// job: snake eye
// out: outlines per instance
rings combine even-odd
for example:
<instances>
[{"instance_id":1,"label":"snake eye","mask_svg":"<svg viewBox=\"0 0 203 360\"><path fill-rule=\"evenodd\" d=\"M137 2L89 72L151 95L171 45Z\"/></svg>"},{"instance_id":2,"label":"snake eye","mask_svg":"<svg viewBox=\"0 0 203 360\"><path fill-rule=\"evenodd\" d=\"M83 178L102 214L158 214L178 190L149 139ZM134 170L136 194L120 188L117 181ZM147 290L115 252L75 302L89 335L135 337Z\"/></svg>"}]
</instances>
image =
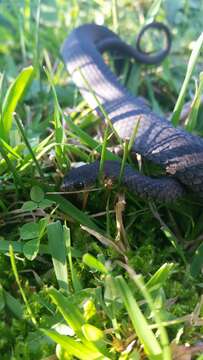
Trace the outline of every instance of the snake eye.
<instances>
[{"instance_id":1,"label":"snake eye","mask_svg":"<svg viewBox=\"0 0 203 360\"><path fill-rule=\"evenodd\" d=\"M76 190L80 190L84 188L84 182L80 181L76 182L74 184L74 189Z\"/></svg>"}]
</instances>

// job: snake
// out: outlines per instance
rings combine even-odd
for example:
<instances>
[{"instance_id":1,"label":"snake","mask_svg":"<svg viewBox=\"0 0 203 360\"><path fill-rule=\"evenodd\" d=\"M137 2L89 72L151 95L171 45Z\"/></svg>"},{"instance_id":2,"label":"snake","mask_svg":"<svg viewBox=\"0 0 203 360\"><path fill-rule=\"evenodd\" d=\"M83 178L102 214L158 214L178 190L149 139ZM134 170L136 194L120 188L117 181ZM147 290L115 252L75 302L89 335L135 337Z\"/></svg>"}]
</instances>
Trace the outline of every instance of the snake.
<instances>
[{"instance_id":1,"label":"snake","mask_svg":"<svg viewBox=\"0 0 203 360\"><path fill-rule=\"evenodd\" d=\"M140 63L149 64L159 64L169 52L171 45L171 34L165 23L153 22L144 27L139 34L136 47L130 46L115 33L105 26L92 23L82 25L72 30L62 45L61 53L65 65L73 81L88 104L100 117L110 123L118 137L125 142L130 142L132 134L136 133L131 150L151 162L160 166L164 172L163 176L147 176L136 170L127 162L122 169L121 183L126 189L142 198L163 202L175 201L185 196L188 192L197 194L199 196L203 196L203 138L188 132L180 127L176 127L165 117L154 112L144 101L130 93L125 86L120 83L118 77L110 68L102 56L105 51L129 57ZM97 160L93 162L70 170L64 177L61 188L64 191L87 188L94 184L100 174L100 162ZM165 47L157 52L147 53L141 47L141 37L150 27L163 33L165 37ZM103 166L102 177L119 180L121 171L121 163L113 160L105 160Z\"/></svg>"}]
</instances>

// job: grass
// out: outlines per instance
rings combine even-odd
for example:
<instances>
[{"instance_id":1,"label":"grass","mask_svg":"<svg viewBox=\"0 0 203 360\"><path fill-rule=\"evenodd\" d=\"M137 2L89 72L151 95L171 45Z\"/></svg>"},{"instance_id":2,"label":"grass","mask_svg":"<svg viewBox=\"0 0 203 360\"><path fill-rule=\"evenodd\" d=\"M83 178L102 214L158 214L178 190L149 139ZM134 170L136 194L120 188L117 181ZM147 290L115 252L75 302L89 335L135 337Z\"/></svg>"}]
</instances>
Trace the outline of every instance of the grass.
<instances>
[{"instance_id":1,"label":"grass","mask_svg":"<svg viewBox=\"0 0 203 360\"><path fill-rule=\"evenodd\" d=\"M106 147L111 144L111 125L103 134L103 141L93 137L98 133L99 120L87 106L74 86L60 58L60 47L66 35L77 25L93 21L104 23L117 32L127 41L133 43L134 36L144 24L154 19L168 23L173 33L173 46L170 56L158 68L126 63L120 80L135 94L146 97L155 111L172 114L172 121L178 126L181 109L188 100L193 103L184 125L188 131L203 136L201 95L202 85L202 3L197 1L172 2L154 1L121 2L104 0L88 2L77 0L66 2L62 0L0 1L0 28L1 32L0 53L0 232L0 351L2 360L17 359L136 359L168 360L189 354L189 358L202 359L203 315L202 283L203 251L202 238L203 224L201 200L190 195L177 203L165 205L147 202L123 190L119 185L108 188L101 184L92 191L65 195L59 194L62 178L74 162L89 162L101 156L101 174L104 159L119 159L123 165L125 161L133 162L130 153L131 143L136 135L136 128L129 144L124 144L123 158L111 153ZM160 172L142 159L138 165L147 173ZM152 47L152 41L148 37L147 46Z\"/></svg>"}]
</instances>

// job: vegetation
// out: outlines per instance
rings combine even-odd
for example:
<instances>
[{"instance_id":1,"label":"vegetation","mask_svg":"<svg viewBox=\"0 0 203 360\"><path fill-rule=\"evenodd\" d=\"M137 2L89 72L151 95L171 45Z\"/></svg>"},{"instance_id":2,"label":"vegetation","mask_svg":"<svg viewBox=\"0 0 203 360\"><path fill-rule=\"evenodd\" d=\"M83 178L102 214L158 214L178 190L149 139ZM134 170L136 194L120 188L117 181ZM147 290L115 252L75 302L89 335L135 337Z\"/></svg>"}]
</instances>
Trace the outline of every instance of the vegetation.
<instances>
[{"instance_id":1,"label":"vegetation","mask_svg":"<svg viewBox=\"0 0 203 360\"><path fill-rule=\"evenodd\" d=\"M94 0L90 1L76 0L2 0L0 4L0 28L1 32L0 49L0 203L0 347L1 359L103 359L148 359L159 360L203 358L203 309L202 286L203 246L202 241L203 223L201 199L188 194L185 198L175 203L164 205L145 201L124 191L117 185L109 188L100 184L92 191L63 195L59 193L62 179L73 163L90 162L104 152L103 141L96 138L100 123L79 94L65 68L60 56L60 47L67 34L77 25L93 21L106 25L117 32L129 43L133 43L135 35L144 24L154 19L167 23L173 34L173 46L170 56L158 67L126 63L120 79L135 95L144 96L157 113L171 114L175 126L180 123L182 107L189 101L193 101L186 118L180 125L199 135L203 135L201 95L203 85L202 68L202 18L203 4L201 0L161 1ZM148 50L160 43L149 36L146 40ZM155 169L145 162L144 171L154 173ZM107 150L106 157L111 156Z\"/></svg>"}]
</instances>

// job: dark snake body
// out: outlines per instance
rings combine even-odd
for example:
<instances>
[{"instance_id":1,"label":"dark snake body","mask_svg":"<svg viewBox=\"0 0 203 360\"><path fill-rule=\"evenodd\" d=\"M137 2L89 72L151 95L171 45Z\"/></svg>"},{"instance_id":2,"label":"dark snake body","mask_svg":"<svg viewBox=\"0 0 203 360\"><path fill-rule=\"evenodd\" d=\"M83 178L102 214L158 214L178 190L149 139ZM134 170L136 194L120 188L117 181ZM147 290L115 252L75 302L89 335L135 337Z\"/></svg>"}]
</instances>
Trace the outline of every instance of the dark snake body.
<instances>
[{"instance_id":1,"label":"dark snake body","mask_svg":"<svg viewBox=\"0 0 203 360\"><path fill-rule=\"evenodd\" d=\"M188 133L182 129L173 127L169 121L153 112L141 101L132 95L118 82L117 78L106 65L101 55L104 50L111 48L122 54L126 54L141 62L154 63L161 61L168 50L159 54L157 58L148 56L126 44L114 33L105 27L92 24L87 24L74 29L63 44L62 54L64 61L73 80L92 109L96 109L100 116L102 111L98 105L98 101L113 125L116 132L122 140L129 140L135 128L139 124L135 140L133 146L133 150L153 162L162 166L170 176L165 176L158 178L153 178L142 175L126 164L122 182L127 188L143 197L163 201L170 201L182 196L187 188L195 193L203 194L203 140L197 136ZM96 162L70 171L64 179L62 189L70 190L81 185L90 185L96 180L100 164ZM120 165L112 161L105 161L104 175L115 178L119 177Z\"/></svg>"}]
</instances>

